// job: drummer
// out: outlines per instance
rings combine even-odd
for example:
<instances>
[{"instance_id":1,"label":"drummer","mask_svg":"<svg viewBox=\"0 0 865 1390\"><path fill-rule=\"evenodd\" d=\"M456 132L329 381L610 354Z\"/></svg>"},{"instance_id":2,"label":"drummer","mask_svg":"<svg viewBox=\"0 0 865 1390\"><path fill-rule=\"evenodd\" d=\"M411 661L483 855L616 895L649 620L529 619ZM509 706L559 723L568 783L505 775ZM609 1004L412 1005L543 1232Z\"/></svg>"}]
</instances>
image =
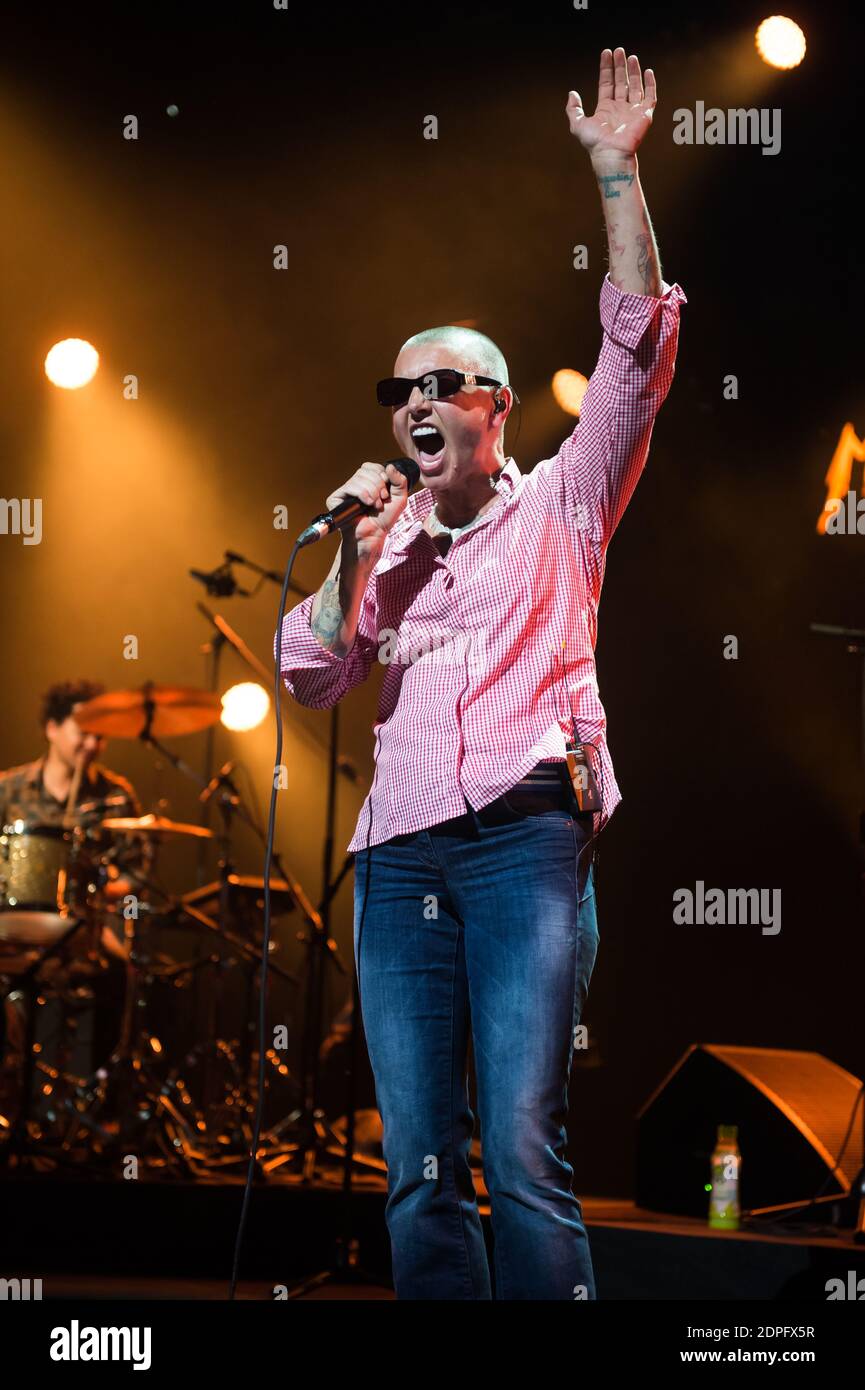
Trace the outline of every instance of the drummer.
<instances>
[{"instance_id":1,"label":"drummer","mask_svg":"<svg viewBox=\"0 0 865 1390\"><path fill-rule=\"evenodd\" d=\"M140 835L110 835L98 827L104 816L141 816L141 806L131 783L95 760L105 749L106 739L97 734L87 734L76 723L74 710L106 689L94 680L61 681L43 694L40 720L49 749L33 762L0 773L0 827L22 821L26 827L63 825L69 813L72 824L83 828L92 847L102 853L106 877L102 893L113 903L137 891L142 878L147 877L153 854ZM122 927L110 922L102 934L102 944L108 954L120 959L126 956ZM84 765L75 805L68 806L79 758Z\"/></svg>"},{"instance_id":2,"label":"drummer","mask_svg":"<svg viewBox=\"0 0 865 1390\"><path fill-rule=\"evenodd\" d=\"M48 744L47 751L33 762L0 773L0 826L22 820L27 825L62 826L79 758L85 764L73 812L74 823L94 832L102 817L141 816L140 804L130 783L95 760L107 745L104 737L82 731L75 720L74 709L104 691L104 685L86 680L51 685L42 698L40 721ZM140 869L144 851L141 842L127 840L113 857L115 868ZM112 870L112 878L105 889L114 898L133 891L129 881Z\"/></svg>"},{"instance_id":3,"label":"drummer","mask_svg":"<svg viewBox=\"0 0 865 1390\"><path fill-rule=\"evenodd\" d=\"M69 812L72 824L83 827L92 846L103 853L107 876L102 893L120 908L120 899L139 890L140 877L146 877L152 854L140 836L112 836L97 828L104 817L141 816L141 807L131 783L96 760L105 749L106 739L83 731L76 722L75 709L104 691L102 684L87 680L53 684L42 697L40 721L47 741L47 751L34 761L0 773L0 827L20 821L26 827L63 825ZM115 912L108 915L99 933L106 967L92 984L95 1001L93 1025L94 1062L101 1063L117 1040L128 952ZM79 759L83 767L75 805L68 806Z\"/></svg>"}]
</instances>

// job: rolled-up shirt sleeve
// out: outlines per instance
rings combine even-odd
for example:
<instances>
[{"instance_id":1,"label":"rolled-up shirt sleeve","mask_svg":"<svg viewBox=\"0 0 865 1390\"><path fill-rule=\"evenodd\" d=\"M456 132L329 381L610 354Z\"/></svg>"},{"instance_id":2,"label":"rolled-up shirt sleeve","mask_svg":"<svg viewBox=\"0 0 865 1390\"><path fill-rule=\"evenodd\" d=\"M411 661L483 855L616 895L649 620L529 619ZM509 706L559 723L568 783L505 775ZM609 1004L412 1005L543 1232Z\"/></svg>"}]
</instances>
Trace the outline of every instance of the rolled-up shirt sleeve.
<instances>
[{"instance_id":1,"label":"rolled-up shirt sleeve","mask_svg":"<svg viewBox=\"0 0 865 1390\"><path fill-rule=\"evenodd\" d=\"M323 647L311 630L310 623L314 594L308 597L285 615L282 624L280 668L287 689L300 704L310 708L330 708L353 688L365 680L378 654L379 644L377 639L375 583L371 576L361 605L355 642L346 657L339 657Z\"/></svg>"},{"instance_id":2,"label":"rolled-up shirt sleeve","mask_svg":"<svg viewBox=\"0 0 865 1390\"><path fill-rule=\"evenodd\" d=\"M680 285L663 283L660 297L621 292L606 274L600 292L600 316L603 333L600 354L583 399L579 422L554 458L543 465L551 484L559 484L564 505L578 513L601 551L605 550L630 500L646 462L655 417L669 391L674 376L681 304L688 301Z\"/></svg>"}]
</instances>

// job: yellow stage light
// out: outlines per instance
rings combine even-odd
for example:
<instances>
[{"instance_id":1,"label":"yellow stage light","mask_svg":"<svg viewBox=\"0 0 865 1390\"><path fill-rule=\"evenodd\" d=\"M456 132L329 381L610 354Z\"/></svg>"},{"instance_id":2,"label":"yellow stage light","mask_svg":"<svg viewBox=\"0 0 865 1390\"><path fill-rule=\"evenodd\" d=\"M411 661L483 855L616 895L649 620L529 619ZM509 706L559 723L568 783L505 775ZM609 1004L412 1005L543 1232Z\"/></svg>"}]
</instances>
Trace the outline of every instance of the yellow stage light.
<instances>
[{"instance_id":1,"label":"yellow stage light","mask_svg":"<svg viewBox=\"0 0 865 1390\"><path fill-rule=\"evenodd\" d=\"M790 69L798 65L803 59L806 49L805 36L800 26L791 19L777 15L764 20L756 30L755 41L759 54L768 65L781 69Z\"/></svg>"},{"instance_id":2,"label":"yellow stage light","mask_svg":"<svg viewBox=\"0 0 865 1390\"><path fill-rule=\"evenodd\" d=\"M572 369L561 369L555 373L552 382L552 389L555 400L562 410L574 416L579 416L583 400L588 384L588 379L582 374Z\"/></svg>"},{"instance_id":3,"label":"yellow stage light","mask_svg":"<svg viewBox=\"0 0 865 1390\"><path fill-rule=\"evenodd\" d=\"M249 731L262 723L270 708L270 697L262 686L254 682L242 682L230 688L222 697L222 710L221 721L226 728L236 732Z\"/></svg>"},{"instance_id":4,"label":"yellow stage light","mask_svg":"<svg viewBox=\"0 0 865 1390\"><path fill-rule=\"evenodd\" d=\"M55 344L48 353L45 359L44 367L46 374L54 385L69 390L78 389L87 384L94 376L99 364L99 354L91 344L79 338L70 338Z\"/></svg>"}]
</instances>

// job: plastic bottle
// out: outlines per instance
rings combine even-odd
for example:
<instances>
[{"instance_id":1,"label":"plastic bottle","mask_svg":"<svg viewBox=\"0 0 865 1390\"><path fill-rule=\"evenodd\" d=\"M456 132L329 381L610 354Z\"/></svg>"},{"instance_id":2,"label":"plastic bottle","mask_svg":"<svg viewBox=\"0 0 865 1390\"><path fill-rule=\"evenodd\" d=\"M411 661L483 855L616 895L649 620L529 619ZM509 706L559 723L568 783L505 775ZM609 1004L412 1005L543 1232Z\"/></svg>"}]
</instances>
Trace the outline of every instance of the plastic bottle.
<instances>
[{"instance_id":1,"label":"plastic bottle","mask_svg":"<svg viewBox=\"0 0 865 1390\"><path fill-rule=\"evenodd\" d=\"M709 1227L717 1229L738 1229L740 1216L739 1187L741 1164L741 1156L737 1140L738 1129L736 1125L721 1125L717 1129L716 1147L711 1157L711 1193L709 1203Z\"/></svg>"}]
</instances>

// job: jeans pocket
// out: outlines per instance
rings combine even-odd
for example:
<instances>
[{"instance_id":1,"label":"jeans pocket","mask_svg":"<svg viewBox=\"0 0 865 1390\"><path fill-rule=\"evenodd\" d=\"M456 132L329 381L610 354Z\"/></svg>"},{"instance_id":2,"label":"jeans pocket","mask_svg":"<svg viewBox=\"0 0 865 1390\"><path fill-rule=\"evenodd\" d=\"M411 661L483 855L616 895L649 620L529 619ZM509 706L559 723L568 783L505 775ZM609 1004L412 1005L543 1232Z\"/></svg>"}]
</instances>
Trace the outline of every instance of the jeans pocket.
<instances>
[{"instance_id":1,"label":"jeans pocket","mask_svg":"<svg viewBox=\"0 0 865 1390\"><path fill-rule=\"evenodd\" d=\"M594 897L595 890L593 865L594 855L594 830L592 813L581 813L572 818L577 868L578 901L581 904Z\"/></svg>"}]
</instances>

